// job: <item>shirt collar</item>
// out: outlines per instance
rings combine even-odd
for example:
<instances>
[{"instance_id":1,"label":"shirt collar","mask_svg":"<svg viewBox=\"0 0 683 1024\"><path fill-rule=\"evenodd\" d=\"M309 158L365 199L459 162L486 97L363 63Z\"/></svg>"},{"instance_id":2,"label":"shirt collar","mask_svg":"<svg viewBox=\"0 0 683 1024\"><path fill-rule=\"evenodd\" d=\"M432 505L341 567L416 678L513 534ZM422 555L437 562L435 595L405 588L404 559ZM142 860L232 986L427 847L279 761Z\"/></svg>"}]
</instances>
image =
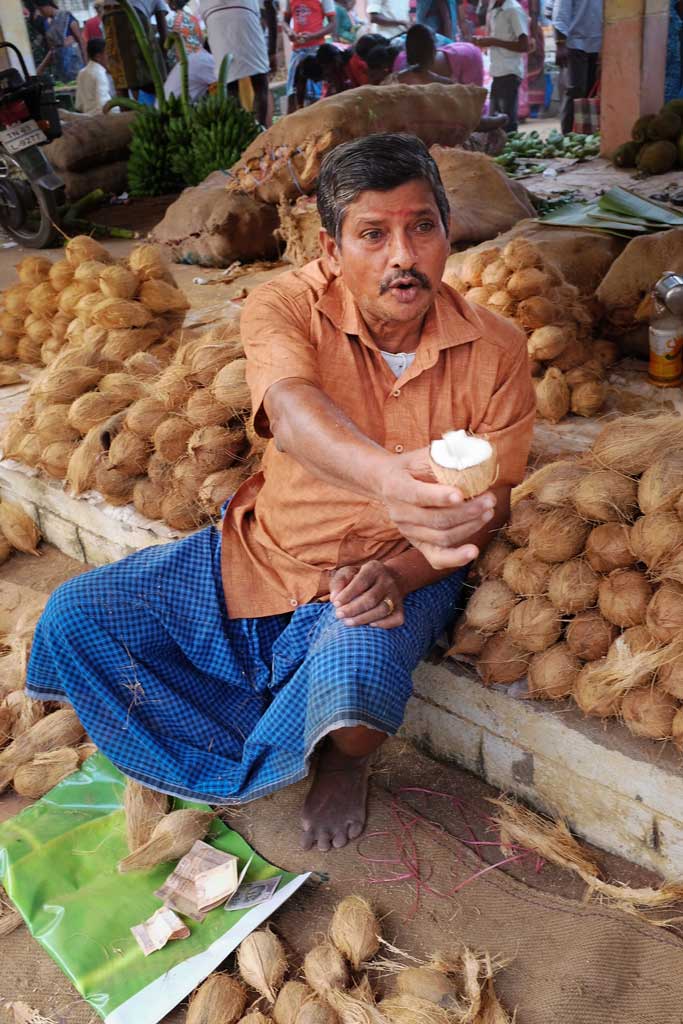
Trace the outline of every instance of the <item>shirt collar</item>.
<instances>
[{"instance_id":1,"label":"shirt collar","mask_svg":"<svg viewBox=\"0 0 683 1024\"><path fill-rule=\"evenodd\" d=\"M468 305L461 296L442 282L436 293L435 300L426 315L418 350L420 363L424 363L426 357L443 349L474 341L482 336L482 325L474 308ZM329 280L328 286L314 306L339 330L348 335L354 335L369 348L379 351L378 347L369 335L355 300L341 277L335 276Z\"/></svg>"}]
</instances>

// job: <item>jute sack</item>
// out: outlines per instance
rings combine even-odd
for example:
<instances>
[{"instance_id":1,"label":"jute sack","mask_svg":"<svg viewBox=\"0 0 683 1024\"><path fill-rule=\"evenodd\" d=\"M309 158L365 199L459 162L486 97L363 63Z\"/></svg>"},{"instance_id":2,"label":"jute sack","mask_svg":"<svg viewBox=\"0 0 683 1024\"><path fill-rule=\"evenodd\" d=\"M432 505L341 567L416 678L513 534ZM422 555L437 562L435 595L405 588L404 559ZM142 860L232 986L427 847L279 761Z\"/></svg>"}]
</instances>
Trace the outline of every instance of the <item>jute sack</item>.
<instances>
[{"instance_id":1,"label":"jute sack","mask_svg":"<svg viewBox=\"0 0 683 1024\"><path fill-rule=\"evenodd\" d=\"M60 171L59 175L65 184L67 201L76 201L96 189L101 189L105 192L118 195L127 189L127 169L128 165L126 160L120 160L111 163L93 167L89 170L77 172L73 171Z\"/></svg>"},{"instance_id":2,"label":"jute sack","mask_svg":"<svg viewBox=\"0 0 683 1024\"><path fill-rule=\"evenodd\" d=\"M277 257L278 246L274 233L279 221L276 209L249 196L227 193L225 187L225 175L221 171L212 173L201 185L183 190L180 196L167 210L163 219L154 229L150 239L166 248L174 261L205 266L226 267L235 260L247 261Z\"/></svg>"},{"instance_id":3,"label":"jute sack","mask_svg":"<svg viewBox=\"0 0 683 1024\"><path fill-rule=\"evenodd\" d=\"M57 171L81 171L127 158L132 136L130 127L136 115L133 111L93 116L83 115L79 118L62 124L63 135L44 147L45 155Z\"/></svg>"},{"instance_id":4,"label":"jute sack","mask_svg":"<svg viewBox=\"0 0 683 1024\"><path fill-rule=\"evenodd\" d=\"M464 141L479 122L487 91L476 86L430 84L417 86L361 87L328 98L285 117L255 139L231 170L228 190L247 193L274 205L285 199L293 200L314 190L321 161L327 152L343 142L381 132L402 132L415 134L429 146L436 144L456 145Z\"/></svg>"},{"instance_id":5,"label":"jute sack","mask_svg":"<svg viewBox=\"0 0 683 1024\"><path fill-rule=\"evenodd\" d=\"M524 218L533 217L535 212L527 191L522 185L511 180L491 158L485 154L437 145L431 148L430 152L438 166L441 177L448 196L451 214L450 231L450 243L477 242L492 238L510 228Z\"/></svg>"},{"instance_id":6,"label":"jute sack","mask_svg":"<svg viewBox=\"0 0 683 1024\"><path fill-rule=\"evenodd\" d=\"M597 296L604 308L608 320L617 327L630 327L635 322L637 309L662 274L669 271L679 274L683 273L683 228L672 228L661 232L632 239L611 266L597 289Z\"/></svg>"}]
</instances>

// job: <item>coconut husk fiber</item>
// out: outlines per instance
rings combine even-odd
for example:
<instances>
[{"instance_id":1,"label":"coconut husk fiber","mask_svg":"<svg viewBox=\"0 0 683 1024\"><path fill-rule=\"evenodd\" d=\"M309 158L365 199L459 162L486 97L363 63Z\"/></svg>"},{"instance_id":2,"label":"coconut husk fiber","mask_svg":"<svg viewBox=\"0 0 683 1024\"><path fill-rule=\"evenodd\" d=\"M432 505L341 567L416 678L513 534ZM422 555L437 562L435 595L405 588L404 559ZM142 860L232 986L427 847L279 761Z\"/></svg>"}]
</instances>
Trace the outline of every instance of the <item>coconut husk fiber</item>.
<instances>
[{"instance_id":1,"label":"coconut husk fiber","mask_svg":"<svg viewBox=\"0 0 683 1024\"><path fill-rule=\"evenodd\" d=\"M94 167L109 164L127 159L132 136L131 127L136 115L133 111L121 113L83 117L62 124L62 135L44 147L45 154L53 166L60 172L87 171Z\"/></svg>"},{"instance_id":2,"label":"coconut husk fiber","mask_svg":"<svg viewBox=\"0 0 683 1024\"><path fill-rule=\"evenodd\" d=\"M229 172L229 191L247 193L269 203L277 204L283 200L291 200L314 190L320 165L325 154L339 144L379 132L403 132L418 135L426 145L459 145L478 125L486 95L485 89L475 86L430 84L414 86L389 86L379 90L373 86L363 86L327 98L325 103L305 107L283 118L256 138Z\"/></svg>"},{"instance_id":3,"label":"coconut husk fiber","mask_svg":"<svg viewBox=\"0 0 683 1024\"><path fill-rule=\"evenodd\" d=\"M280 225L278 234L285 244L284 259L296 266L301 266L320 257L322 253L319 237L321 223L314 196L302 196L292 205L283 202L278 209Z\"/></svg>"},{"instance_id":4,"label":"coconut husk fiber","mask_svg":"<svg viewBox=\"0 0 683 1024\"><path fill-rule=\"evenodd\" d=\"M197 187L185 189L177 200L169 206L163 219L152 232L151 239L166 249L174 261L205 266L225 267L237 260L246 261L275 258L278 253L278 244L274 234L278 224L277 210L247 195L230 194L225 191L225 175L221 172L215 172Z\"/></svg>"},{"instance_id":5,"label":"coconut husk fiber","mask_svg":"<svg viewBox=\"0 0 683 1024\"><path fill-rule=\"evenodd\" d=\"M514 239L524 238L538 248L544 260L554 265L568 282L577 287L582 295L591 296L624 248L624 240L598 232L592 232L576 228L555 227L527 219L520 221L506 233L493 240L483 242L476 247L452 254L448 261L444 279L450 284L449 277L457 275L466 257L473 253L485 251L495 246L501 248Z\"/></svg>"}]
</instances>

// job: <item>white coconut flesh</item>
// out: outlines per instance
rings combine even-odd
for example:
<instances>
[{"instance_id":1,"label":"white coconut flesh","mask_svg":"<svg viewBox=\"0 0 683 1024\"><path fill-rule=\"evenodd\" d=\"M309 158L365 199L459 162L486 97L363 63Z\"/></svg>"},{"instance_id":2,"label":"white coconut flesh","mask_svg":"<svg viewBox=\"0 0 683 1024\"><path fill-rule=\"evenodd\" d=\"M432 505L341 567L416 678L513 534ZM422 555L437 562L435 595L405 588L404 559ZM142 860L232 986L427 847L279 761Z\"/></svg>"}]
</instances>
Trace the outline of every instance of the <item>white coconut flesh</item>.
<instances>
[{"instance_id":1,"label":"white coconut flesh","mask_svg":"<svg viewBox=\"0 0 683 1024\"><path fill-rule=\"evenodd\" d=\"M492 446L485 439L467 434L465 430L457 430L445 433L442 438L431 443L430 454L433 461L438 465L448 469L463 471L482 464L491 458L493 454Z\"/></svg>"}]
</instances>

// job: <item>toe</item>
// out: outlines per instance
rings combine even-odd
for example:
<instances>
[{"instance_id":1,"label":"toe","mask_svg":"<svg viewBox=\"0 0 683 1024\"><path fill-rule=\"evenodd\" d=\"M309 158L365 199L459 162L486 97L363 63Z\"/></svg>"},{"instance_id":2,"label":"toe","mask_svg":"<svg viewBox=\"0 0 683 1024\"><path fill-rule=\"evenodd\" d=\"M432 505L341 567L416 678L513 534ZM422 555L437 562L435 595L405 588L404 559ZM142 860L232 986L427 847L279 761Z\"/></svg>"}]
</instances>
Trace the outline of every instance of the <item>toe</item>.
<instances>
[{"instance_id":1,"label":"toe","mask_svg":"<svg viewBox=\"0 0 683 1024\"><path fill-rule=\"evenodd\" d=\"M304 829L301 834L300 840L301 848L306 851L310 850L316 844L316 836L310 829Z\"/></svg>"},{"instance_id":2,"label":"toe","mask_svg":"<svg viewBox=\"0 0 683 1024\"><path fill-rule=\"evenodd\" d=\"M327 852L331 849L332 841L329 832L325 830L321 830L317 836L317 846L319 851L323 852Z\"/></svg>"},{"instance_id":3,"label":"toe","mask_svg":"<svg viewBox=\"0 0 683 1024\"><path fill-rule=\"evenodd\" d=\"M349 838L346 828L344 828L336 831L333 837L332 844L335 849L340 849L347 845Z\"/></svg>"},{"instance_id":4,"label":"toe","mask_svg":"<svg viewBox=\"0 0 683 1024\"><path fill-rule=\"evenodd\" d=\"M362 833L364 829L364 822L358 821L350 822L347 831L349 841L350 840L354 840L358 838Z\"/></svg>"}]
</instances>

